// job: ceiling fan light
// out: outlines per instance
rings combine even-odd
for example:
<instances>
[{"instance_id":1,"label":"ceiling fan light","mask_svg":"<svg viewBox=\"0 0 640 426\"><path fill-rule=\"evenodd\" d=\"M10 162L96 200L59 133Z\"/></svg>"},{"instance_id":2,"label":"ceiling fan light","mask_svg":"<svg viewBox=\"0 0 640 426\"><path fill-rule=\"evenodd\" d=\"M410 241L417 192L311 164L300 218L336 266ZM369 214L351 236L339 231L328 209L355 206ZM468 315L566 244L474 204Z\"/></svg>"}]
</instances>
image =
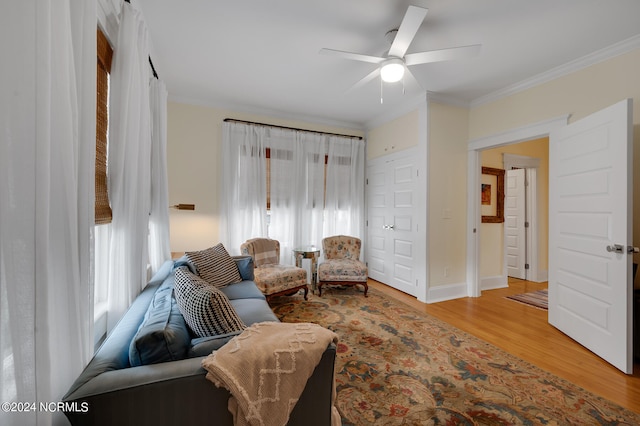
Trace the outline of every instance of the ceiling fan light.
<instances>
[{"instance_id":1,"label":"ceiling fan light","mask_svg":"<svg viewBox=\"0 0 640 426\"><path fill-rule=\"evenodd\" d=\"M401 59L394 58L386 61L381 68L380 73L381 73L381 77L384 82L391 83L401 80L404 74L404 64Z\"/></svg>"}]
</instances>

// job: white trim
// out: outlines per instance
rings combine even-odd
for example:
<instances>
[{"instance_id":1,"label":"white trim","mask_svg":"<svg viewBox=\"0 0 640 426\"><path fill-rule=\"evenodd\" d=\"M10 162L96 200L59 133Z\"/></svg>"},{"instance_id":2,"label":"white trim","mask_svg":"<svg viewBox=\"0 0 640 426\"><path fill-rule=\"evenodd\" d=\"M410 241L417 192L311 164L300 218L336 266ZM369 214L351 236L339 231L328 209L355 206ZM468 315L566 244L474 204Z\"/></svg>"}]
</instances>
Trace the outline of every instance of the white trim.
<instances>
[{"instance_id":1,"label":"white trim","mask_svg":"<svg viewBox=\"0 0 640 426\"><path fill-rule=\"evenodd\" d=\"M474 139L469 142L468 147L469 151L479 150L512 144L535 139L547 136L550 130L567 125L571 115L567 114L562 116L541 121L513 129L487 136Z\"/></svg>"},{"instance_id":2,"label":"white trim","mask_svg":"<svg viewBox=\"0 0 640 426\"><path fill-rule=\"evenodd\" d=\"M526 197L527 215L530 226L525 230L528 234L527 242L527 246L529 269L525 273L527 280L531 281L538 282L539 256L539 244L538 201L539 194L538 191L538 168L530 168L526 170L526 181L529 187L526 191ZM505 257L506 259L506 250Z\"/></svg>"},{"instance_id":3,"label":"white trim","mask_svg":"<svg viewBox=\"0 0 640 426\"><path fill-rule=\"evenodd\" d=\"M428 91L427 93L429 100L439 103L456 107L465 108L467 109L470 108L470 101L462 100L453 96L439 93L435 92Z\"/></svg>"},{"instance_id":4,"label":"white trim","mask_svg":"<svg viewBox=\"0 0 640 426\"><path fill-rule=\"evenodd\" d=\"M427 299L425 302L429 304L434 303L450 300L462 298L467 296L467 287L466 283L458 283L456 284L451 284L443 285L432 287L428 289L428 294Z\"/></svg>"},{"instance_id":5,"label":"white trim","mask_svg":"<svg viewBox=\"0 0 640 426\"><path fill-rule=\"evenodd\" d=\"M471 297L479 297L481 287L479 283L479 270L478 266L480 262L479 253L479 244L480 208L480 191L471 191L467 190L467 257L466 266L467 288L466 296ZM480 156L479 151L470 150L468 152L467 185L469 189L478 186L480 170Z\"/></svg>"},{"instance_id":6,"label":"white trim","mask_svg":"<svg viewBox=\"0 0 640 426\"><path fill-rule=\"evenodd\" d=\"M475 99L470 102L470 107L474 108L515 94L540 85L558 78L581 70L588 67L640 48L640 35L637 35L577 59L534 76Z\"/></svg>"},{"instance_id":7,"label":"white trim","mask_svg":"<svg viewBox=\"0 0 640 426\"><path fill-rule=\"evenodd\" d=\"M506 274L501 275L481 278L481 291L503 288L508 288L508 278Z\"/></svg>"},{"instance_id":8,"label":"white trim","mask_svg":"<svg viewBox=\"0 0 640 426\"><path fill-rule=\"evenodd\" d=\"M209 101L169 95L169 101L183 104L213 108L234 112L260 115L268 117L304 122L310 124L323 125L341 128L347 130L353 131L353 136L364 136L365 127L361 123L347 122L319 118L315 116L310 116L265 108L250 106L227 102Z\"/></svg>"},{"instance_id":9,"label":"white trim","mask_svg":"<svg viewBox=\"0 0 640 426\"><path fill-rule=\"evenodd\" d=\"M540 159L538 158L526 156L507 153L503 153L503 166L505 170L510 170L514 167L521 168L540 168Z\"/></svg>"},{"instance_id":10,"label":"white trim","mask_svg":"<svg viewBox=\"0 0 640 426\"><path fill-rule=\"evenodd\" d=\"M470 141L468 147L468 183L467 192L468 196L467 221L467 275L468 297L480 297L481 289L481 283L478 275L479 267L478 245L479 243L476 232L481 220L478 207L480 203L480 151L484 149L507 145L548 136L551 132L568 124L570 113L559 118L542 121Z\"/></svg>"},{"instance_id":11,"label":"white trim","mask_svg":"<svg viewBox=\"0 0 640 426\"><path fill-rule=\"evenodd\" d=\"M423 214L419 214L416 223L418 238L417 245L418 253L422 253L424 262L418 262L416 269L417 299L422 302L427 302L429 293L429 269L430 261L428 238L429 210L429 201L430 195L428 182L429 168L429 110L428 97L425 97L419 106L418 111L418 155L417 167L418 173L418 188L425 188L424 191L417 190L416 198L416 204L420 206L423 210Z\"/></svg>"}]
</instances>

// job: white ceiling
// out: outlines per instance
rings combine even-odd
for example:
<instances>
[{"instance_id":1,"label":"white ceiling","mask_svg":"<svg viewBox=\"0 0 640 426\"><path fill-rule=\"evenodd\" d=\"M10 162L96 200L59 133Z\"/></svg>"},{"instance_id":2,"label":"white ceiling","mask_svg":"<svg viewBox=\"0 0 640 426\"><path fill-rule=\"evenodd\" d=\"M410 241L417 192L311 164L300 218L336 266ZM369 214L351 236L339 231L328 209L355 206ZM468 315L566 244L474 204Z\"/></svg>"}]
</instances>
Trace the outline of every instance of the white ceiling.
<instances>
[{"instance_id":1,"label":"white ceiling","mask_svg":"<svg viewBox=\"0 0 640 426\"><path fill-rule=\"evenodd\" d=\"M383 105L379 78L355 91L345 93L354 83L375 69L376 65L317 54L323 47L378 56L383 55L389 46L384 36L389 29L397 28L409 4L428 8L429 12L407 53L482 43L480 54L471 59L412 66L411 71L426 90L462 103L477 102L497 92L622 42L640 38L640 1L636 0L261 0L139 0L152 39L152 59L161 78L167 85L170 98L179 101L259 112L298 119L363 128L367 122L388 114L420 95L421 88L409 86L403 96L401 83L385 84Z\"/></svg>"}]
</instances>

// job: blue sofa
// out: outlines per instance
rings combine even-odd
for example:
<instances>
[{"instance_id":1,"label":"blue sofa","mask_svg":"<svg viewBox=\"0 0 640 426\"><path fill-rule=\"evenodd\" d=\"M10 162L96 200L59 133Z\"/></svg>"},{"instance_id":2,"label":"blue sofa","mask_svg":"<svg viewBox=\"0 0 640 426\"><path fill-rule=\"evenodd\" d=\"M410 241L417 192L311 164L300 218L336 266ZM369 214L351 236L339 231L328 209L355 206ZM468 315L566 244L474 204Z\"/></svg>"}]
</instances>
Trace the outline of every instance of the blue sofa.
<instances>
[{"instance_id":1,"label":"blue sofa","mask_svg":"<svg viewBox=\"0 0 640 426\"><path fill-rule=\"evenodd\" d=\"M64 412L73 425L153 425L200 424L233 425L233 418L227 407L230 392L216 386L205 378L206 371L201 367L202 359L234 337L238 333L194 339L178 308L173 293L174 268L188 263L183 259L166 262L144 289L98 350L62 400L69 405L88 409ZM325 351L290 417L289 425L329 425L336 349L332 343ZM261 293L253 281L253 263L249 256L236 256L235 260L244 281L227 286L223 290L246 326L263 321L278 321Z\"/></svg>"}]
</instances>

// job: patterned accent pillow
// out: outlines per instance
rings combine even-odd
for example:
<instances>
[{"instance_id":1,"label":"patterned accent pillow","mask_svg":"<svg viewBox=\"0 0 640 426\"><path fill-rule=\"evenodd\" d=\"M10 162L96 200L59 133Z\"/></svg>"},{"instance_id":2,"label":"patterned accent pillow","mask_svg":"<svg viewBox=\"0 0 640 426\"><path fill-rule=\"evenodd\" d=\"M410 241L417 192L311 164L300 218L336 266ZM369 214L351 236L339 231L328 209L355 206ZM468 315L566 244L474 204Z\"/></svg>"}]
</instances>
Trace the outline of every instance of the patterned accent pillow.
<instances>
[{"instance_id":1,"label":"patterned accent pillow","mask_svg":"<svg viewBox=\"0 0 640 426\"><path fill-rule=\"evenodd\" d=\"M175 270L174 294L179 309L190 328L198 337L204 337L225 334L244 330L246 326L233 307L225 294L196 275L189 271L188 267L180 267Z\"/></svg>"},{"instance_id":2,"label":"patterned accent pillow","mask_svg":"<svg viewBox=\"0 0 640 426\"><path fill-rule=\"evenodd\" d=\"M236 264L224 247L221 242L215 246L202 251L190 252L185 253L188 260L195 266L197 274L208 283L217 287L223 287L229 284L243 281Z\"/></svg>"}]
</instances>

